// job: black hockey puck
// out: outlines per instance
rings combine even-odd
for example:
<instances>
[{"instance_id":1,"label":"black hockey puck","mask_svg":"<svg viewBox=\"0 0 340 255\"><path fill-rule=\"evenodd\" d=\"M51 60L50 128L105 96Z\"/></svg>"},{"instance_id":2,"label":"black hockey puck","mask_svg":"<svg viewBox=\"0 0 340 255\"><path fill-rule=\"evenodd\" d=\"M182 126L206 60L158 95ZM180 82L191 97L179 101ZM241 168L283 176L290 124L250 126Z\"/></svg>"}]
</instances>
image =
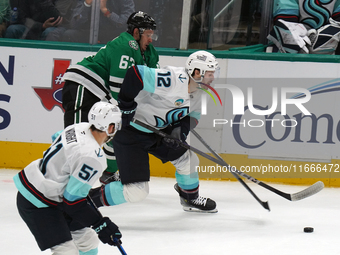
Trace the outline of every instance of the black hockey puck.
<instances>
[{"instance_id":1,"label":"black hockey puck","mask_svg":"<svg viewBox=\"0 0 340 255\"><path fill-rule=\"evenodd\" d=\"M304 232L308 233L312 233L314 231L313 227L305 227L304 230Z\"/></svg>"}]
</instances>

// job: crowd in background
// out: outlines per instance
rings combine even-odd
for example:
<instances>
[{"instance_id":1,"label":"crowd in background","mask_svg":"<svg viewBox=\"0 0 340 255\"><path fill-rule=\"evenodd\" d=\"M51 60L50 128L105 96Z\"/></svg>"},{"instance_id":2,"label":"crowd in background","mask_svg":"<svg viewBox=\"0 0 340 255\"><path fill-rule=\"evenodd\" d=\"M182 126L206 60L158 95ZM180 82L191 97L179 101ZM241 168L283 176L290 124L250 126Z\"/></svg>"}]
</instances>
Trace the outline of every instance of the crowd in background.
<instances>
[{"instance_id":1,"label":"crowd in background","mask_svg":"<svg viewBox=\"0 0 340 255\"><path fill-rule=\"evenodd\" d=\"M210 0L193 0L191 4L188 49L203 49L226 50L235 47L247 46L266 42L259 38L268 36L266 52L298 53L311 54L340 54L340 49L337 48L340 37L340 2L334 0L322 2L316 0L271 0L273 12L269 18L262 14L264 0L222 0L218 1ZM147 12L156 19L158 40L153 42L154 46L168 48L179 48L182 28L182 13L183 1L159 0L142 0L138 1L128 0L0 0L0 37L9 38L99 44L105 44L124 32L129 15L138 9ZM263 33L263 20L268 20L271 28L270 32ZM95 11L94 2L100 5L99 18ZM93 34L99 35L93 38ZM314 4L318 8L313 8Z\"/></svg>"},{"instance_id":2,"label":"crowd in background","mask_svg":"<svg viewBox=\"0 0 340 255\"><path fill-rule=\"evenodd\" d=\"M39 40L88 43L91 28L92 6L93 0L27 0L23 1L17 0L1 0L0 5L1 31L1 37L7 38ZM99 20L98 43L106 43L114 38L126 29L126 22L131 13L135 11L134 0L100 0L100 15Z\"/></svg>"},{"instance_id":3,"label":"crowd in background","mask_svg":"<svg viewBox=\"0 0 340 255\"><path fill-rule=\"evenodd\" d=\"M94 15L92 0L0 0L1 24L0 37L9 38L54 41L91 43L90 37L91 33L91 19ZM158 40L154 42L155 47L178 48L180 41L183 2L167 0L145 0L141 1L125 0L97 0L100 4L98 40L93 43L105 44L117 36L126 29L126 22L130 14L138 9L147 12L156 19ZM207 0L192 0L189 42L193 48L207 48L209 37L209 28L214 24L214 44L224 45L232 44L246 45L245 37L248 21L249 0L236 1L224 0L219 1ZM224 9L223 14L217 19L215 15ZM254 44L258 43L257 38L248 43ZM259 16L255 22L259 25ZM253 33L258 34L258 29Z\"/></svg>"}]
</instances>

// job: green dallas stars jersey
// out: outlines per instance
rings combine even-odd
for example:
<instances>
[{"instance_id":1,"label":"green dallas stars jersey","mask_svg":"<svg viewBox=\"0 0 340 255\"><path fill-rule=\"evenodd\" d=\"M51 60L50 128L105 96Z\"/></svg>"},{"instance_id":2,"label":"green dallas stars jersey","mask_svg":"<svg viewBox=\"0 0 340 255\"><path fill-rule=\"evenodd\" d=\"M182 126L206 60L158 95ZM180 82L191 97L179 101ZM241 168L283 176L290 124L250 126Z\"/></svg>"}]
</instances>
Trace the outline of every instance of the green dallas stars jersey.
<instances>
[{"instance_id":1,"label":"green dallas stars jersey","mask_svg":"<svg viewBox=\"0 0 340 255\"><path fill-rule=\"evenodd\" d=\"M75 65L71 65L65 73L63 79L72 81L80 84L85 87L100 99L107 98L109 101L109 92L111 95L116 100L127 69L133 65L145 65L152 68L158 68L159 57L154 47L150 43L144 55L144 59L141 53L138 42L128 32L124 32L113 40L109 42L96 53L96 55L86 57Z\"/></svg>"}]
</instances>

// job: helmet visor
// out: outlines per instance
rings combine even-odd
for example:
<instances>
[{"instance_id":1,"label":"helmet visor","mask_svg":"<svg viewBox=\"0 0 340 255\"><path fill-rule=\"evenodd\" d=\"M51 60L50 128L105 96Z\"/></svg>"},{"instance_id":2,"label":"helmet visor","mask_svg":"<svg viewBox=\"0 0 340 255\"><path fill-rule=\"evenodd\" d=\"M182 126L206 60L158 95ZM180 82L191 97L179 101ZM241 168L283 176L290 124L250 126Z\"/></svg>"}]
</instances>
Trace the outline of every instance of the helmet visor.
<instances>
[{"instance_id":1,"label":"helmet visor","mask_svg":"<svg viewBox=\"0 0 340 255\"><path fill-rule=\"evenodd\" d=\"M154 30L148 29L140 29L140 33L142 36L146 36L147 38L151 38L152 40L157 41L158 37L158 36L155 32Z\"/></svg>"},{"instance_id":2,"label":"helmet visor","mask_svg":"<svg viewBox=\"0 0 340 255\"><path fill-rule=\"evenodd\" d=\"M220 77L220 67L219 66L215 68L214 78L217 79Z\"/></svg>"}]
</instances>

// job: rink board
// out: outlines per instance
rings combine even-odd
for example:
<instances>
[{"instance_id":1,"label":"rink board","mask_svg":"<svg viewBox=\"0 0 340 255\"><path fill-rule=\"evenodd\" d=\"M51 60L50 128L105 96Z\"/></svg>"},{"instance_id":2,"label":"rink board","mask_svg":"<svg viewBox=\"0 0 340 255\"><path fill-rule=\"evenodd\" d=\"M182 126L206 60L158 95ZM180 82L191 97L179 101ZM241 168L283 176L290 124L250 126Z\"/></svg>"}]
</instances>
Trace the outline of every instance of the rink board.
<instances>
[{"instance_id":1,"label":"rink board","mask_svg":"<svg viewBox=\"0 0 340 255\"><path fill-rule=\"evenodd\" d=\"M9 169L22 169L32 161L41 158L44 152L49 146L49 144L28 143L14 142L6 142L0 141L0 154L3 159L0 163L0 168ZM249 175L262 181L269 182L290 184L303 185L309 185L314 183L319 180L323 181L326 187L340 187L340 180L334 170L326 174L328 175L317 173L316 170L312 173L310 169L309 173L301 172L299 171L290 173L282 172L284 173L277 172L271 173L273 174L258 172L244 172ZM313 165L316 162L309 162L289 161L285 160L281 161L277 160L260 160L250 159L245 155L220 154L223 159L230 165L238 169L242 166L248 166L249 168L265 164L269 164L273 166L288 165L295 165L299 166L303 164ZM168 163L164 164L158 159L151 155L150 156L150 167L151 176L162 177L166 177L175 178L175 169L172 164ZM231 174L225 170L221 170L218 174L217 172L210 173L206 171L200 173L200 179L215 180L235 180ZM200 156L200 169L208 169L212 167L212 163L208 160ZM333 165L340 164L340 160L334 160L331 162ZM217 169L216 164L214 164L215 170Z\"/></svg>"},{"instance_id":2,"label":"rink board","mask_svg":"<svg viewBox=\"0 0 340 255\"><path fill-rule=\"evenodd\" d=\"M246 173L261 180L299 184L308 184L317 180L323 180L327 186L339 186L340 169L336 168L339 164L340 144L339 86L340 63L339 56L315 56L280 54L249 53L241 51L212 51L217 57L221 68L220 79L216 81L216 89L222 100L223 106L217 105L210 99L207 104L207 114L203 116L197 129L198 133L232 166L245 169ZM42 157L42 153L51 141L51 135L63 128L63 111L61 107L62 72L70 64L75 64L84 57L95 53L101 46L70 45L35 42L3 40L0 45L0 168L10 168L21 169L33 160ZM291 106L287 107L287 117L298 122L300 126L292 128L283 126L271 127L265 124L268 119L278 118L276 123L280 123L285 119L280 114L280 105L268 116L250 114L248 109L240 119L234 113L233 97L229 90L222 86L227 84L237 86L244 96L245 107L248 107L248 87L253 88L255 104L262 109L271 107L273 87L277 89L277 96L279 100L283 89L287 87L298 87L314 91L309 102L303 105L311 112L312 117L305 117L297 107ZM184 66L186 58L194 50L186 51L159 48L160 65ZM211 172L216 165L201 158L201 179L228 179L232 177L227 171ZM151 175L156 176L174 177L174 168L169 164L162 165L159 160L151 157ZM209 151L192 137L190 144L205 152ZM227 121L229 123L212 126L216 119ZM230 126L232 121L242 123L237 126ZM262 171L256 172L256 167Z\"/></svg>"}]
</instances>

